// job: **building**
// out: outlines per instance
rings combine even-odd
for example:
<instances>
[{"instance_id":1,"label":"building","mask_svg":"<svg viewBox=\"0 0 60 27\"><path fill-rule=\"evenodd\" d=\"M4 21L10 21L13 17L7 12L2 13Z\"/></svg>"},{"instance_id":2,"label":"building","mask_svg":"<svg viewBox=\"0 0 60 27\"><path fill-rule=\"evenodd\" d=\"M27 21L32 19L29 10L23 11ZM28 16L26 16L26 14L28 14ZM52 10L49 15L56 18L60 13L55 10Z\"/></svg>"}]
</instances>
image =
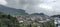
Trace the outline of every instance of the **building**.
<instances>
[{"instance_id":1,"label":"building","mask_svg":"<svg viewBox=\"0 0 60 27\"><path fill-rule=\"evenodd\" d=\"M60 18L56 17L54 17L54 22L56 26L56 27L60 27Z\"/></svg>"}]
</instances>

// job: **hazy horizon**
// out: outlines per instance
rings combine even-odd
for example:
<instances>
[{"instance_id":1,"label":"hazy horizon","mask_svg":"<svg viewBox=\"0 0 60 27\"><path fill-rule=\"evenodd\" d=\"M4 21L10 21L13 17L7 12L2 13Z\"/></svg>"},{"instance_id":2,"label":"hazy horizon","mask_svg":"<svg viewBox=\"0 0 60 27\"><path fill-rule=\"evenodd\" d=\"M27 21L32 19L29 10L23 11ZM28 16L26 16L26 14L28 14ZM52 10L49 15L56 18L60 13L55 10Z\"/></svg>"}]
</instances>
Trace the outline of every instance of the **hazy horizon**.
<instances>
[{"instance_id":1,"label":"hazy horizon","mask_svg":"<svg viewBox=\"0 0 60 27\"><path fill-rule=\"evenodd\" d=\"M10 7L17 8L18 9L22 9L26 11L26 12L30 14L33 13L43 13L47 15L53 15L60 14L60 4L59 6L60 3L59 2L60 0L0 0L1 1L0 4Z\"/></svg>"}]
</instances>

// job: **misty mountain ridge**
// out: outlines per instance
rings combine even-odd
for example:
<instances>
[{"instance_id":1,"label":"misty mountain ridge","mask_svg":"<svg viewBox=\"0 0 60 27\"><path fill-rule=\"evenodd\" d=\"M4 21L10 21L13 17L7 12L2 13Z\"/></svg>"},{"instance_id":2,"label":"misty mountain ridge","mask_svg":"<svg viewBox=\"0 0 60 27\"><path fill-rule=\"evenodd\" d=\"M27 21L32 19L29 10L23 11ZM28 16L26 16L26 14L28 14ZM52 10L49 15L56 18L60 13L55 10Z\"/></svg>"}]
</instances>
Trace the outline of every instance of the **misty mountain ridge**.
<instances>
[{"instance_id":1,"label":"misty mountain ridge","mask_svg":"<svg viewBox=\"0 0 60 27\"><path fill-rule=\"evenodd\" d=\"M43 16L47 16L49 15L45 15L44 13L35 13L29 14L25 12L25 10L13 8L2 5L0 5L0 12L1 12L12 15L27 15L31 16L38 15Z\"/></svg>"},{"instance_id":2,"label":"misty mountain ridge","mask_svg":"<svg viewBox=\"0 0 60 27\"><path fill-rule=\"evenodd\" d=\"M13 8L8 7L1 5L0 6L0 12L1 12L12 15L27 15L29 14L25 12L25 10Z\"/></svg>"}]
</instances>

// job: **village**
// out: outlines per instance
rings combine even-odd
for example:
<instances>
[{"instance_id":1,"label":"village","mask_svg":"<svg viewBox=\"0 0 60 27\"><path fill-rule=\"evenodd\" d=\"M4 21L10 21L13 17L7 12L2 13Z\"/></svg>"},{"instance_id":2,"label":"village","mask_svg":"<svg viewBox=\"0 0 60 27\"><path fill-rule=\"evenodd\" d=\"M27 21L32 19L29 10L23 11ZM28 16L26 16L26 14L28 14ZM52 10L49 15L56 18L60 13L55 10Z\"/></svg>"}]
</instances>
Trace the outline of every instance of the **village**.
<instances>
[{"instance_id":1,"label":"village","mask_svg":"<svg viewBox=\"0 0 60 27\"><path fill-rule=\"evenodd\" d=\"M59 20L59 18L58 17L54 17L44 16L43 17L38 15L33 15L35 16L19 16L15 17L17 18L19 22L21 27L30 27L28 26L35 27L58 27L58 23L60 23Z\"/></svg>"}]
</instances>

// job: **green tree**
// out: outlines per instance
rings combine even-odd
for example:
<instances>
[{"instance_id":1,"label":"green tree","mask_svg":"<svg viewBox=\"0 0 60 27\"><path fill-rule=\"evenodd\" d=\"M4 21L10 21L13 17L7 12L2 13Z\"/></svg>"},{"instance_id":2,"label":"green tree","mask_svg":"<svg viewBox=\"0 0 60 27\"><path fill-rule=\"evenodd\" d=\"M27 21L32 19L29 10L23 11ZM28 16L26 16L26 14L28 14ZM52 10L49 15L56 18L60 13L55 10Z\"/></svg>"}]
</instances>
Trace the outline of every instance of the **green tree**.
<instances>
[{"instance_id":1,"label":"green tree","mask_svg":"<svg viewBox=\"0 0 60 27\"><path fill-rule=\"evenodd\" d=\"M0 27L20 27L19 24L18 20L14 17L10 16L12 15L0 14Z\"/></svg>"}]
</instances>

